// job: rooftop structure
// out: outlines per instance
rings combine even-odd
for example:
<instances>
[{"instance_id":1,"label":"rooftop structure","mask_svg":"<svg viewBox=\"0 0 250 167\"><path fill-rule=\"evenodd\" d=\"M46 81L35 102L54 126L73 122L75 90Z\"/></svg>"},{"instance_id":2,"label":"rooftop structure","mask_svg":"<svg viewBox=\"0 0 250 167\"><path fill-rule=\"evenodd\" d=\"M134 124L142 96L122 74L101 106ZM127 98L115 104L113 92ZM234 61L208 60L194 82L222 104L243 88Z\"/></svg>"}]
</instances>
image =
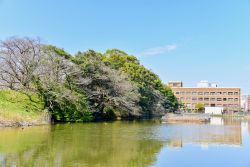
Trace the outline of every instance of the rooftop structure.
<instances>
[{"instance_id":1,"label":"rooftop structure","mask_svg":"<svg viewBox=\"0 0 250 167\"><path fill-rule=\"evenodd\" d=\"M168 84L169 87L183 87L183 82L179 81L170 81Z\"/></svg>"}]
</instances>

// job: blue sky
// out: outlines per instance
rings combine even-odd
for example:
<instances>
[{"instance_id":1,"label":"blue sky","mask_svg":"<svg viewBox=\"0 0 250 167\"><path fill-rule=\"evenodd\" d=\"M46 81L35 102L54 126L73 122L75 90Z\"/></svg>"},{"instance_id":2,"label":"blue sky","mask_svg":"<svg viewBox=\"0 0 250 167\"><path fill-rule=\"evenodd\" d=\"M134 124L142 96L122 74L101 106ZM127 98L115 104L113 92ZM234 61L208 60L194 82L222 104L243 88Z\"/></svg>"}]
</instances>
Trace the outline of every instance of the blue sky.
<instances>
[{"instance_id":1,"label":"blue sky","mask_svg":"<svg viewBox=\"0 0 250 167\"><path fill-rule=\"evenodd\" d=\"M92 49L103 52L107 49L116 48L123 50L130 54L134 54L140 59L142 64L151 69L158 74L165 83L170 80L182 80L186 86L194 86L200 80L208 80L212 82L217 82L220 86L237 87L241 87L244 94L250 94L250 0L148 0L40 0L0 0L0 39L2 40L12 36L20 36L39 37L46 43L50 43L65 49L71 53L75 53L79 50L84 51L88 49Z\"/></svg>"}]
</instances>

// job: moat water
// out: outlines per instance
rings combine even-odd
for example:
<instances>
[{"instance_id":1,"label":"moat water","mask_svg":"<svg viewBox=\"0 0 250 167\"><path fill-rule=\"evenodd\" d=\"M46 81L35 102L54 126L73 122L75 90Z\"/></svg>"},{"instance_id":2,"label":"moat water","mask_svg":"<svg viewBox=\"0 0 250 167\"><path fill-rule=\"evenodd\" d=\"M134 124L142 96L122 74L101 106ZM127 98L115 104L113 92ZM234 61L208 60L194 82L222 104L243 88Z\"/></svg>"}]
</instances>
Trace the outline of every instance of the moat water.
<instances>
[{"instance_id":1,"label":"moat water","mask_svg":"<svg viewBox=\"0 0 250 167\"><path fill-rule=\"evenodd\" d=\"M20 128L4 128L0 129L0 167L6 167L86 167L145 167L149 166L158 167L236 167L250 167L250 122L232 119L213 118L210 124L164 124L159 121L143 121L125 122L121 121L105 123L67 124L59 124L47 126Z\"/></svg>"}]
</instances>

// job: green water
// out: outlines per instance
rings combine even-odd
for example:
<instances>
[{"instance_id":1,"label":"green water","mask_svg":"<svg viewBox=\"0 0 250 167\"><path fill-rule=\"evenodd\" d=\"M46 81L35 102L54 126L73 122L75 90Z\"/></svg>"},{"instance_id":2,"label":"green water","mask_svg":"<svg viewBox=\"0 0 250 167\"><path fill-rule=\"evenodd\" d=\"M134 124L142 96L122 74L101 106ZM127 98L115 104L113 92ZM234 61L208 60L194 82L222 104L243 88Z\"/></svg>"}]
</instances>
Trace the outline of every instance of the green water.
<instances>
[{"instance_id":1,"label":"green water","mask_svg":"<svg viewBox=\"0 0 250 167\"><path fill-rule=\"evenodd\" d=\"M77 166L82 167L86 166L95 167L124 167L167 166L171 167L178 166L189 166L193 167L197 166L226 166L245 167L250 166L250 147L249 126L247 121L231 120L232 119L225 120L217 118L210 124L199 125L195 124L163 124L158 121L126 122L119 121L110 123L67 124L59 124L48 126L21 128L4 128L0 129L0 166L7 166L20 167L18 166L31 167L35 166L42 167L66 167Z\"/></svg>"}]
</instances>

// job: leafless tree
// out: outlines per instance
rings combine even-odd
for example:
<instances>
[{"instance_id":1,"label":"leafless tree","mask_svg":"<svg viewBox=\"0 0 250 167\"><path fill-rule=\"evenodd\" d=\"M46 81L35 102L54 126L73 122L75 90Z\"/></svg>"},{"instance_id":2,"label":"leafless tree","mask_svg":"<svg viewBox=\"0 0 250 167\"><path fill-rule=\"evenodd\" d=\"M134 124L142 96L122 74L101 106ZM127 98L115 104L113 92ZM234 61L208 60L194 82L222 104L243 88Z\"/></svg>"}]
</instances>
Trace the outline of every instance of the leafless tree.
<instances>
[{"instance_id":1,"label":"leafless tree","mask_svg":"<svg viewBox=\"0 0 250 167\"><path fill-rule=\"evenodd\" d=\"M42 80L46 87L47 86L51 86L65 83L67 79L67 76L71 74L75 69L76 65L75 65L69 60L59 55L54 51L52 47L50 47L46 46L48 47L43 47L42 52L42 57L41 61L37 70L37 76Z\"/></svg>"},{"instance_id":2,"label":"leafless tree","mask_svg":"<svg viewBox=\"0 0 250 167\"><path fill-rule=\"evenodd\" d=\"M11 89L30 89L32 80L41 60L41 48L42 46L39 39L23 38L17 38L13 37L8 39L4 41L0 41L0 83L1 85Z\"/></svg>"}]
</instances>

